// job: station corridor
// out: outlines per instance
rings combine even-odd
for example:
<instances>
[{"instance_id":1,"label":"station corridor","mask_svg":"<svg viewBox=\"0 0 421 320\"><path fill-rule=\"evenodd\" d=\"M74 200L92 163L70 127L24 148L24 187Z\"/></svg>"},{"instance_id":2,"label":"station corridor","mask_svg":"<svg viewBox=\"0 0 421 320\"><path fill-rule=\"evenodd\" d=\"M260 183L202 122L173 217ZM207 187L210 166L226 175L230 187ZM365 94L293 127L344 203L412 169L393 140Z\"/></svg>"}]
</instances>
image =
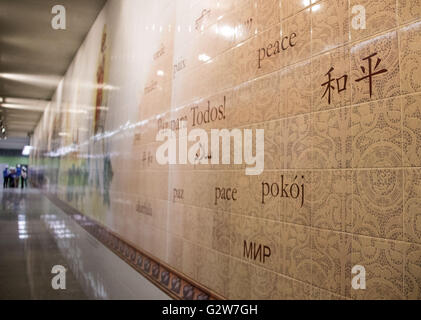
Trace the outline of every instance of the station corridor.
<instances>
[{"instance_id":1,"label":"station corridor","mask_svg":"<svg viewBox=\"0 0 421 320\"><path fill-rule=\"evenodd\" d=\"M0 300L16 299L45 300L166 300L162 304L190 304L186 300L216 301L297 300L421 300L421 0L0 0L0 170L4 182L0 194Z\"/></svg>"},{"instance_id":2,"label":"station corridor","mask_svg":"<svg viewBox=\"0 0 421 320\"><path fill-rule=\"evenodd\" d=\"M51 300L66 299L169 299L165 294L139 275L129 266L90 235L49 200L38 189L22 189L4 189L0 191L0 300L7 299L46 299ZM56 290L52 288L52 278L56 275L51 272L54 265L60 265L66 267L66 290Z\"/></svg>"}]
</instances>

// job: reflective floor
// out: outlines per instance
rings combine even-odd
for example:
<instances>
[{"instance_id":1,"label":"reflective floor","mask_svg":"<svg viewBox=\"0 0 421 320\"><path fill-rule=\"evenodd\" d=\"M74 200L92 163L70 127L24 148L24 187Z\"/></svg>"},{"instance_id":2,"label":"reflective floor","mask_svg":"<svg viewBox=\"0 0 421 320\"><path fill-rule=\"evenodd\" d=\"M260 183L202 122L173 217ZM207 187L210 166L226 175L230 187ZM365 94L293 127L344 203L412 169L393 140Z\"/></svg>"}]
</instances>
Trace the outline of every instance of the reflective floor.
<instances>
[{"instance_id":1,"label":"reflective floor","mask_svg":"<svg viewBox=\"0 0 421 320\"><path fill-rule=\"evenodd\" d=\"M168 299L167 295L153 285L90 235L72 220L60 209L53 204L36 189L3 189L0 193L0 299ZM57 275L50 272L55 265L63 266L66 270L65 277L66 289L52 289L52 279Z\"/></svg>"}]
</instances>

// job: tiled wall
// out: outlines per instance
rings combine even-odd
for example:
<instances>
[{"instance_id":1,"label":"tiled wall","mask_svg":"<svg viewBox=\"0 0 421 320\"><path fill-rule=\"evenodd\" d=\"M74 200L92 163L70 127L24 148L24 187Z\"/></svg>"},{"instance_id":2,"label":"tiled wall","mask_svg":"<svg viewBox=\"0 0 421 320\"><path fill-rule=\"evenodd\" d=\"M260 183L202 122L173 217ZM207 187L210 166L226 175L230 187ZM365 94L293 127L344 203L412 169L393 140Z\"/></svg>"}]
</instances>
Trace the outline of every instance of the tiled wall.
<instances>
[{"instance_id":1,"label":"tiled wall","mask_svg":"<svg viewBox=\"0 0 421 320\"><path fill-rule=\"evenodd\" d=\"M417 0L243 0L113 1L109 0L77 55L35 133L33 139L32 177L79 210L105 224L125 239L215 292L231 299L421 299L421 2ZM155 140L159 129L167 126L176 128L180 120L187 120L187 129L265 129L265 171L260 175L245 175L245 165L181 164L164 166L157 163L154 153L162 143ZM224 106L224 117L209 123L197 124L196 112L205 110L209 107ZM366 269L366 290L356 290L351 287L352 269L357 264ZM216 188L236 190L236 200L215 200ZM354 6L365 9L366 29L356 29ZM246 256L251 244L257 256ZM102 88L102 100L98 104L98 88ZM106 48L100 52L104 32Z\"/></svg>"}]
</instances>

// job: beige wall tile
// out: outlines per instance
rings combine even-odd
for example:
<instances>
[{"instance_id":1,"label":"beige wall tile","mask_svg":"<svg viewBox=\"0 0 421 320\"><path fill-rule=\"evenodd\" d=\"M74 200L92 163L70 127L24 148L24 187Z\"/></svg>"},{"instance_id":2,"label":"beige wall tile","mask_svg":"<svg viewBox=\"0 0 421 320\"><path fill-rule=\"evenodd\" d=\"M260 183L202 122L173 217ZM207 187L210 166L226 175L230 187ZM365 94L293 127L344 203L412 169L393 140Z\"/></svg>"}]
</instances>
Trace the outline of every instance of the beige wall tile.
<instances>
[{"instance_id":1,"label":"beige wall tile","mask_svg":"<svg viewBox=\"0 0 421 320\"><path fill-rule=\"evenodd\" d=\"M252 281L252 267L249 263L239 260L235 258L230 258L229 267L229 283L228 298L234 300L244 300L251 299Z\"/></svg>"},{"instance_id":2,"label":"beige wall tile","mask_svg":"<svg viewBox=\"0 0 421 320\"><path fill-rule=\"evenodd\" d=\"M289 1L281 1L281 18L284 19L291 16L296 14L304 9L309 7L311 4L316 2L316 0L291 0Z\"/></svg>"},{"instance_id":3,"label":"beige wall tile","mask_svg":"<svg viewBox=\"0 0 421 320\"><path fill-rule=\"evenodd\" d=\"M301 281L298 281L294 279L280 275L278 278L278 291L283 300L311 300L311 293L312 289L311 285Z\"/></svg>"},{"instance_id":4,"label":"beige wall tile","mask_svg":"<svg viewBox=\"0 0 421 320\"><path fill-rule=\"evenodd\" d=\"M281 116L285 116L289 117L301 114L306 114L312 111L311 75L311 64L310 60L306 60L285 68L280 72Z\"/></svg>"},{"instance_id":5,"label":"beige wall tile","mask_svg":"<svg viewBox=\"0 0 421 320\"><path fill-rule=\"evenodd\" d=\"M196 230L197 236L197 243L202 246L210 248L212 247L214 218L215 214L213 210L206 209L202 208L197 208L197 226ZM194 228L191 224L189 228Z\"/></svg>"},{"instance_id":6,"label":"beige wall tile","mask_svg":"<svg viewBox=\"0 0 421 320\"><path fill-rule=\"evenodd\" d=\"M398 0L398 13L399 23L402 24L406 23L413 20L421 18L421 5L419 1L420 0Z\"/></svg>"},{"instance_id":7,"label":"beige wall tile","mask_svg":"<svg viewBox=\"0 0 421 320\"><path fill-rule=\"evenodd\" d=\"M406 299L417 300L421 299L421 246L413 244L406 247L405 257L404 274L404 293Z\"/></svg>"},{"instance_id":8,"label":"beige wall tile","mask_svg":"<svg viewBox=\"0 0 421 320\"><path fill-rule=\"evenodd\" d=\"M311 54L311 9L306 9L301 11L296 15L283 21L281 31L282 36L288 36L291 41L291 35L296 34L290 44L295 45L289 48L283 52L285 53L281 58L281 66L290 65L310 58Z\"/></svg>"},{"instance_id":9,"label":"beige wall tile","mask_svg":"<svg viewBox=\"0 0 421 320\"><path fill-rule=\"evenodd\" d=\"M311 223L313 227L344 232L350 230L352 219L352 171L334 170L330 170L328 171L313 171L313 187L311 215Z\"/></svg>"},{"instance_id":10,"label":"beige wall tile","mask_svg":"<svg viewBox=\"0 0 421 320\"><path fill-rule=\"evenodd\" d=\"M212 235L212 249L225 254L230 254L231 250L231 239L230 235L232 231L231 220L230 213L219 211L214 212L214 219Z\"/></svg>"},{"instance_id":11,"label":"beige wall tile","mask_svg":"<svg viewBox=\"0 0 421 320\"><path fill-rule=\"evenodd\" d=\"M254 121L259 122L280 119L282 116L282 111L280 108L280 100L281 98L279 89L280 85L280 76L279 72L275 72L260 78L255 79L252 83L252 95L251 99L253 107L253 115Z\"/></svg>"},{"instance_id":12,"label":"beige wall tile","mask_svg":"<svg viewBox=\"0 0 421 320\"><path fill-rule=\"evenodd\" d=\"M401 98L402 107L403 141L403 166L421 166L421 99L421 95L408 95Z\"/></svg>"},{"instance_id":13,"label":"beige wall tile","mask_svg":"<svg viewBox=\"0 0 421 320\"><path fill-rule=\"evenodd\" d=\"M352 103L354 104L395 96L400 94L400 78L399 57L397 32L393 31L376 37L366 41L358 43L352 46L351 51L351 72L352 94ZM371 63L371 74L370 71L370 61ZM369 75L372 74L371 81ZM372 84L370 91L370 83Z\"/></svg>"},{"instance_id":14,"label":"beige wall tile","mask_svg":"<svg viewBox=\"0 0 421 320\"><path fill-rule=\"evenodd\" d=\"M346 297L332 293L328 291L316 287L312 287L311 295L311 299L314 300L329 300L327 301L336 300L347 300L347 297Z\"/></svg>"},{"instance_id":15,"label":"beige wall tile","mask_svg":"<svg viewBox=\"0 0 421 320\"><path fill-rule=\"evenodd\" d=\"M412 93L421 91L421 59L420 55L421 49L421 21L410 25L399 30L400 52L401 83L402 93Z\"/></svg>"},{"instance_id":16,"label":"beige wall tile","mask_svg":"<svg viewBox=\"0 0 421 320\"><path fill-rule=\"evenodd\" d=\"M353 195L352 208L353 212L352 227L353 233L388 239L403 240L403 171L400 169L374 169L372 170L359 170L354 172L353 183Z\"/></svg>"},{"instance_id":17,"label":"beige wall tile","mask_svg":"<svg viewBox=\"0 0 421 320\"><path fill-rule=\"evenodd\" d=\"M335 169L351 167L352 161L352 147L351 116L351 108L347 107L344 108L320 112L313 115L314 122L313 151L313 167L317 169L327 169L331 168Z\"/></svg>"},{"instance_id":18,"label":"beige wall tile","mask_svg":"<svg viewBox=\"0 0 421 320\"><path fill-rule=\"evenodd\" d=\"M232 201L230 211L231 209L231 213L242 215L247 215L251 214L252 210L248 210L253 206L254 199L252 195L252 190L250 187L252 177L246 175L243 170L234 171L231 175L231 179L230 186L233 192L235 192L235 201Z\"/></svg>"},{"instance_id":19,"label":"beige wall tile","mask_svg":"<svg viewBox=\"0 0 421 320\"><path fill-rule=\"evenodd\" d=\"M351 104L351 85L350 62L350 49L347 45L343 47L338 48L316 57L312 59L311 63L312 71L312 89L313 109L316 111L331 109L346 106Z\"/></svg>"},{"instance_id":20,"label":"beige wall tile","mask_svg":"<svg viewBox=\"0 0 421 320\"><path fill-rule=\"evenodd\" d=\"M179 237L169 235L167 239L168 243L167 245L168 247L167 259L166 260L170 265L179 270L181 270L183 265L183 239Z\"/></svg>"},{"instance_id":21,"label":"beige wall tile","mask_svg":"<svg viewBox=\"0 0 421 320\"><path fill-rule=\"evenodd\" d=\"M198 257L200 261L198 269L198 281L202 284L209 288L212 288L214 291L223 296L228 296L229 290L230 279L229 275L230 262L230 258L227 256L214 251L203 248L201 248L198 254Z\"/></svg>"},{"instance_id":22,"label":"beige wall tile","mask_svg":"<svg viewBox=\"0 0 421 320\"><path fill-rule=\"evenodd\" d=\"M266 29L280 22L280 0L255 0L250 2L254 9L255 20L256 20L254 27L258 30L258 32Z\"/></svg>"},{"instance_id":23,"label":"beige wall tile","mask_svg":"<svg viewBox=\"0 0 421 320\"><path fill-rule=\"evenodd\" d=\"M390 299L403 299L403 282L405 245L401 242L397 242L360 236L353 236L352 243L352 266L359 265L364 267L366 271L366 290L358 290L352 289L351 294L353 299L377 299L381 300Z\"/></svg>"},{"instance_id":24,"label":"beige wall tile","mask_svg":"<svg viewBox=\"0 0 421 320\"><path fill-rule=\"evenodd\" d=\"M358 40L393 28L397 26L396 9L396 0L350 0L350 6L351 10L355 5L361 5L365 8L366 18L366 29L355 29L352 27L350 28L351 32L351 37L352 41ZM351 19L357 15L351 13L351 14Z\"/></svg>"},{"instance_id":25,"label":"beige wall tile","mask_svg":"<svg viewBox=\"0 0 421 320\"><path fill-rule=\"evenodd\" d=\"M291 171L281 172L281 176L277 180L279 187L280 209L280 217L281 221L302 225L311 226L311 214L312 200L314 199L313 192L313 188L317 181L316 181L312 171L300 170L298 171Z\"/></svg>"},{"instance_id":26,"label":"beige wall tile","mask_svg":"<svg viewBox=\"0 0 421 320\"><path fill-rule=\"evenodd\" d=\"M266 220L259 220L255 218L249 217L232 215L231 219L232 231L231 246L232 244L232 254L236 257L255 265L277 272L279 272L279 247L280 231L280 223Z\"/></svg>"},{"instance_id":27,"label":"beige wall tile","mask_svg":"<svg viewBox=\"0 0 421 320\"><path fill-rule=\"evenodd\" d=\"M271 186L277 182L279 186L280 180L279 173L274 171L264 171L261 175L257 176L249 176L249 191L248 195L250 195L249 206L246 212L251 216L264 219L277 220L279 221L280 207L280 196L273 196L272 197L272 193L268 192L269 188L268 185ZM274 187L274 195L276 194L276 187Z\"/></svg>"},{"instance_id":28,"label":"beige wall tile","mask_svg":"<svg viewBox=\"0 0 421 320\"><path fill-rule=\"evenodd\" d=\"M197 280L198 278L198 262L197 258L198 254L200 251L200 247L188 241L184 241L183 244L183 248L182 253L183 251L182 266L182 272L193 279Z\"/></svg>"},{"instance_id":29,"label":"beige wall tile","mask_svg":"<svg viewBox=\"0 0 421 320\"><path fill-rule=\"evenodd\" d=\"M351 117L352 121L352 166L362 168L374 168L397 167L402 166L402 142L401 119L401 99L397 98L390 99L373 102L352 107L352 113Z\"/></svg>"},{"instance_id":30,"label":"beige wall tile","mask_svg":"<svg viewBox=\"0 0 421 320\"><path fill-rule=\"evenodd\" d=\"M421 173L420 169L405 169L404 174L405 185L404 194L404 240L412 243L416 243L421 244Z\"/></svg>"},{"instance_id":31,"label":"beige wall tile","mask_svg":"<svg viewBox=\"0 0 421 320\"><path fill-rule=\"evenodd\" d=\"M350 296L351 278L351 251L352 237L350 234L324 230L312 230L312 284L317 287L322 288L343 296Z\"/></svg>"},{"instance_id":32,"label":"beige wall tile","mask_svg":"<svg viewBox=\"0 0 421 320\"><path fill-rule=\"evenodd\" d=\"M308 227L283 223L282 222L281 226L280 259L281 273L295 279L311 284L312 281L311 276L311 269L312 265L311 258L311 229Z\"/></svg>"},{"instance_id":33,"label":"beige wall tile","mask_svg":"<svg viewBox=\"0 0 421 320\"><path fill-rule=\"evenodd\" d=\"M255 266L250 266L252 271L251 278L251 296L256 299L261 300L278 300L283 298L281 293L278 287L278 282L279 276L278 274L262 268Z\"/></svg>"},{"instance_id":34,"label":"beige wall tile","mask_svg":"<svg viewBox=\"0 0 421 320\"><path fill-rule=\"evenodd\" d=\"M313 117L312 115L300 115L286 120L286 135L285 139L286 152L284 162L284 169L309 169L313 168L313 147L312 143L313 141L312 137Z\"/></svg>"},{"instance_id":35,"label":"beige wall tile","mask_svg":"<svg viewBox=\"0 0 421 320\"><path fill-rule=\"evenodd\" d=\"M226 123L229 128L237 128L255 122L254 117L254 107L253 91L252 89L253 85L253 81L249 81L237 87L233 91L233 104L226 109L227 115L227 119Z\"/></svg>"},{"instance_id":36,"label":"beige wall tile","mask_svg":"<svg viewBox=\"0 0 421 320\"><path fill-rule=\"evenodd\" d=\"M349 1L345 0L324 0L319 2L311 8L312 26L312 55L315 55L321 52L326 51L348 42L350 37L349 7Z\"/></svg>"}]
</instances>

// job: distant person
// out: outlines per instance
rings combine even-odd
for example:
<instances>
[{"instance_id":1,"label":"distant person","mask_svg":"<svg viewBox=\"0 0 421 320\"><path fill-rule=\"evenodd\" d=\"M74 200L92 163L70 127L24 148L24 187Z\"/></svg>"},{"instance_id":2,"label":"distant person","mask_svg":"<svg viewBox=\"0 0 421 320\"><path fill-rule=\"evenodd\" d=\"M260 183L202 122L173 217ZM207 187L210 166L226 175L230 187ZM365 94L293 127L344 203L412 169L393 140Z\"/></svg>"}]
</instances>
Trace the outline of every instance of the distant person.
<instances>
[{"instance_id":1,"label":"distant person","mask_svg":"<svg viewBox=\"0 0 421 320\"><path fill-rule=\"evenodd\" d=\"M16 169L16 180L15 187L18 188L19 186L19 184L21 176L22 171L21 166L20 164L17 164Z\"/></svg>"},{"instance_id":2,"label":"distant person","mask_svg":"<svg viewBox=\"0 0 421 320\"><path fill-rule=\"evenodd\" d=\"M11 188L15 188L16 186L16 179L17 175L16 172L16 168L12 167L11 166L10 171L8 177L9 187Z\"/></svg>"},{"instance_id":3,"label":"distant person","mask_svg":"<svg viewBox=\"0 0 421 320\"><path fill-rule=\"evenodd\" d=\"M7 188L8 187L9 177L9 172L8 165L6 165L5 169L3 171L3 180L4 178L3 184L3 188Z\"/></svg>"},{"instance_id":4,"label":"distant person","mask_svg":"<svg viewBox=\"0 0 421 320\"><path fill-rule=\"evenodd\" d=\"M21 189L24 189L22 188L27 187L27 171L26 167L24 167L22 168L21 177Z\"/></svg>"}]
</instances>

